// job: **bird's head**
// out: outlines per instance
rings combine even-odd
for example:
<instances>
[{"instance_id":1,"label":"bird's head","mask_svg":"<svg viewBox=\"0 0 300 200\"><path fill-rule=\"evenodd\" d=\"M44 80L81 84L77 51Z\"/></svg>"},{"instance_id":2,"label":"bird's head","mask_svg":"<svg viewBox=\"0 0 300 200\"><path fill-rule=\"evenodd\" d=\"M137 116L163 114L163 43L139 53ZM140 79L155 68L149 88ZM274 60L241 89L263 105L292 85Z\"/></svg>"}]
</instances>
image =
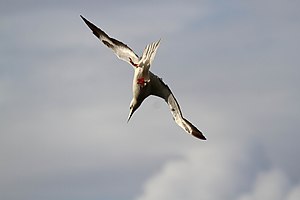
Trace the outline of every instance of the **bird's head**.
<instances>
[{"instance_id":1,"label":"bird's head","mask_svg":"<svg viewBox=\"0 0 300 200\"><path fill-rule=\"evenodd\" d=\"M127 121L127 124L131 118L133 114L137 109L140 105L137 101L136 99L132 99L131 103L130 104L130 109Z\"/></svg>"}]
</instances>

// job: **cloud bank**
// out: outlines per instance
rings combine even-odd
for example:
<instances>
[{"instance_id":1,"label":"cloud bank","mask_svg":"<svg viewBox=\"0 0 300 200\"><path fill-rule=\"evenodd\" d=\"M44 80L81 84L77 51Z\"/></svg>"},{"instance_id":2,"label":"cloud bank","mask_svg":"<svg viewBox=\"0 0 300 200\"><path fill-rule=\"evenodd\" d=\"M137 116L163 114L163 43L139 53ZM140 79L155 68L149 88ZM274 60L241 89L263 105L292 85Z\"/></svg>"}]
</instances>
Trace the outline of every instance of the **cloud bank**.
<instances>
[{"instance_id":1,"label":"cloud bank","mask_svg":"<svg viewBox=\"0 0 300 200\"><path fill-rule=\"evenodd\" d=\"M199 199L208 200L217 200L221 199L228 200L295 200L299 198L300 190L300 184L294 184L284 171L273 166L266 156L263 150L256 141L257 146L253 145L256 142L240 141L238 145L230 140L225 142L218 142L191 150L185 153L181 159L173 160L166 163L158 173L145 183L143 194L138 197L137 200L151 200L158 199L173 200L188 199L195 200Z\"/></svg>"}]
</instances>

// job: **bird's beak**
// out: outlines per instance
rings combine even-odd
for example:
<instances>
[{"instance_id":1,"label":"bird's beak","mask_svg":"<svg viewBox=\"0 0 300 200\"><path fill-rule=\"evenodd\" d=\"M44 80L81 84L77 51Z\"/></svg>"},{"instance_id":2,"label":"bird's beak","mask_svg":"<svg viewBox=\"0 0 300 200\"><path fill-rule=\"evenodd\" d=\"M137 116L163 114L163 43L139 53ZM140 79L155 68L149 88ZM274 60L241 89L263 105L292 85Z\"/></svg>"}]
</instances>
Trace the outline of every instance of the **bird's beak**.
<instances>
[{"instance_id":1,"label":"bird's beak","mask_svg":"<svg viewBox=\"0 0 300 200\"><path fill-rule=\"evenodd\" d=\"M130 109L129 115L128 116L127 123L128 123L132 116L134 112L133 113L133 109Z\"/></svg>"}]
</instances>

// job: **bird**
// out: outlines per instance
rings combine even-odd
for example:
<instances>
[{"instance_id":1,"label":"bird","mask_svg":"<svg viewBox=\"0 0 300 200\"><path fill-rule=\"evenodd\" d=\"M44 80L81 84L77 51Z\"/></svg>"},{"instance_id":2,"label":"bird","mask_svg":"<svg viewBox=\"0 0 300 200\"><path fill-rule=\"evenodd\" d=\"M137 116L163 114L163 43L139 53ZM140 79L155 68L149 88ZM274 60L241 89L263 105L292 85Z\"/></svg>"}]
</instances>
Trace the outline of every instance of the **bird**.
<instances>
[{"instance_id":1,"label":"bird","mask_svg":"<svg viewBox=\"0 0 300 200\"><path fill-rule=\"evenodd\" d=\"M161 40L148 44L145 48L141 57L138 56L132 49L122 42L109 36L105 32L89 21L81 15L80 16L85 23L91 30L94 35L105 45L113 51L119 59L123 60L130 64L134 69L134 75L132 88L133 92L133 97L130 104L130 108L128 117L127 122L128 123L135 111L139 108L142 103L148 96L153 95L161 98L165 100L169 107L174 120L179 126L189 134L197 138L202 140L206 140L206 138L201 131L196 128L193 124L183 117L179 104L168 85L163 82L162 78L161 78L154 74L149 70L151 66L155 56Z\"/></svg>"}]
</instances>

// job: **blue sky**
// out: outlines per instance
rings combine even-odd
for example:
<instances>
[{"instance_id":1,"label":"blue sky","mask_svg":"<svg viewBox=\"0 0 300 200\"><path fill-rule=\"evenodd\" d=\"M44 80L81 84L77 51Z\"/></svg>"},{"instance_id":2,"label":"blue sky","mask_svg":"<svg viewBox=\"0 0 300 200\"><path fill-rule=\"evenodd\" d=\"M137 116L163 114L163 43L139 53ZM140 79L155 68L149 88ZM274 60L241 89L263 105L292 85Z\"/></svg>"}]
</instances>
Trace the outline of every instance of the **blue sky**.
<instances>
[{"instance_id":1,"label":"blue sky","mask_svg":"<svg viewBox=\"0 0 300 200\"><path fill-rule=\"evenodd\" d=\"M300 200L299 122L300 118L299 39L300 25L299 2L291 0L232 1L157 1L153 2L139 1L12 1L0 1L0 190L0 199L21 200L64 200L125 199L146 200L163 199L168 200L191 199L218 200ZM81 14L111 35L127 44L140 55L146 44L162 38L162 41L151 70L158 75L169 85L179 102L185 117L203 131L208 140L200 141L186 134L173 120L165 102L157 97L149 97L134 115L130 122L126 123L132 93L131 89L133 70L128 64L117 59L114 54L96 39L80 18Z\"/></svg>"}]
</instances>

